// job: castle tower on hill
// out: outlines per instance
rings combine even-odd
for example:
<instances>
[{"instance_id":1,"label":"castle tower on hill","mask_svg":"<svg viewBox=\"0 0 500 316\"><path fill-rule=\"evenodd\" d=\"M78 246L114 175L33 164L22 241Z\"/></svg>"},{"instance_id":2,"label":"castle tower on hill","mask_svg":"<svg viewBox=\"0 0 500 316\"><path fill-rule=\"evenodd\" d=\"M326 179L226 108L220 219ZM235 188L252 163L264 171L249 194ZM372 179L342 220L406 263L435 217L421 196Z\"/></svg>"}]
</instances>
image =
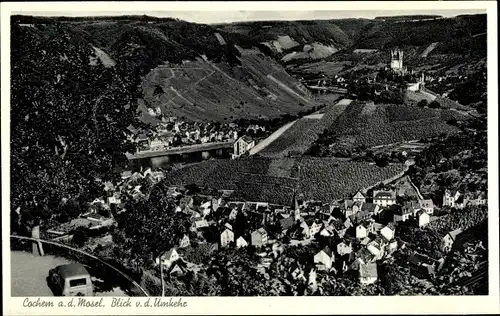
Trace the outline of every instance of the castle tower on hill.
<instances>
[{"instance_id":1,"label":"castle tower on hill","mask_svg":"<svg viewBox=\"0 0 500 316\"><path fill-rule=\"evenodd\" d=\"M391 50L391 60L390 67L392 70L401 71L403 70L403 53L400 49L396 48L397 49Z\"/></svg>"}]
</instances>

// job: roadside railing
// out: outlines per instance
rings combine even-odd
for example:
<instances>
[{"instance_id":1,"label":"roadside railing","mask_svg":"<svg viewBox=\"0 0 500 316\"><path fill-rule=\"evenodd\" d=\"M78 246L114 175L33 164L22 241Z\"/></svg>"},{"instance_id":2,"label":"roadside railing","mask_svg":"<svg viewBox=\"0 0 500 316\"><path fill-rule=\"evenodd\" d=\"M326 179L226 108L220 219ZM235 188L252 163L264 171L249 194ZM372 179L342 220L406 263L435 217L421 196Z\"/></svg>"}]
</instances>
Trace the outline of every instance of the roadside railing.
<instances>
[{"instance_id":1,"label":"roadside railing","mask_svg":"<svg viewBox=\"0 0 500 316\"><path fill-rule=\"evenodd\" d=\"M102 259L86 252L57 242L21 236L10 235L11 251L18 251L33 252L33 244L43 244L43 254L64 258L68 260L78 262L88 267L92 276L96 277L97 293L110 291L119 286L128 296L149 296L146 290L139 285L136 281L124 272Z\"/></svg>"}]
</instances>

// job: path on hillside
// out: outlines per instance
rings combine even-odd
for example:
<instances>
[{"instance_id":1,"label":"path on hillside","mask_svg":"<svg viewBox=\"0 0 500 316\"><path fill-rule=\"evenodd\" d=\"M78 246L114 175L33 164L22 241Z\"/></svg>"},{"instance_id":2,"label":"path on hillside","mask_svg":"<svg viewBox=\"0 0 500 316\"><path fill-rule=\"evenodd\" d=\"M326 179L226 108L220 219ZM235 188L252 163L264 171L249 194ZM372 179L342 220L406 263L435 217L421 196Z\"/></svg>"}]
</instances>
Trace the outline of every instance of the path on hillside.
<instances>
[{"instance_id":1,"label":"path on hillside","mask_svg":"<svg viewBox=\"0 0 500 316\"><path fill-rule=\"evenodd\" d=\"M306 132L313 128L314 128L315 124L319 124L324 117L325 113L321 113L324 108L322 108L311 114L302 117L294 121L283 126L272 134L267 138L261 142L256 146L249 151L250 155L253 155L261 151L271 144L288 130L293 125L300 120L309 120L310 124L309 128ZM338 108L339 106L344 108L343 112L348 105L353 101L349 99L343 99L332 105L327 107L330 110L332 106Z\"/></svg>"},{"instance_id":2,"label":"path on hillside","mask_svg":"<svg viewBox=\"0 0 500 316\"><path fill-rule=\"evenodd\" d=\"M408 175L408 179L410 184L414 189L416 192L418 196L419 200L424 200L424 199L419 189L412 181L410 177Z\"/></svg>"},{"instance_id":3,"label":"path on hillside","mask_svg":"<svg viewBox=\"0 0 500 316\"><path fill-rule=\"evenodd\" d=\"M424 96L427 98L432 100L433 102L437 97L437 96L424 90L420 90L419 92Z\"/></svg>"},{"instance_id":4,"label":"path on hillside","mask_svg":"<svg viewBox=\"0 0 500 316\"><path fill-rule=\"evenodd\" d=\"M272 76L273 75L268 74L266 77L273 81L285 91L294 96L299 98L305 102L309 104L313 102L300 95L296 92L290 88L290 87L283 83L279 80Z\"/></svg>"},{"instance_id":5,"label":"path on hillside","mask_svg":"<svg viewBox=\"0 0 500 316\"><path fill-rule=\"evenodd\" d=\"M278 138L296 122L298 121L296 120L286 124L274 132L268 137L251 149L250 150L248 154L253 155L259 152L265 148L275 140Z\"/></svg>"},{"instance_id":6,"label":"path on hillside","mask_svg":"<svg viewBox=\"0 0 500 316\"><path fill-rule=\"evenodd\" d=\"M433 51L435 49L439 42L434 42L430 44L424 51L421 55L421 57L425 58L426 57L427 57L429 53Z\"/></svg>"}]
</instances>

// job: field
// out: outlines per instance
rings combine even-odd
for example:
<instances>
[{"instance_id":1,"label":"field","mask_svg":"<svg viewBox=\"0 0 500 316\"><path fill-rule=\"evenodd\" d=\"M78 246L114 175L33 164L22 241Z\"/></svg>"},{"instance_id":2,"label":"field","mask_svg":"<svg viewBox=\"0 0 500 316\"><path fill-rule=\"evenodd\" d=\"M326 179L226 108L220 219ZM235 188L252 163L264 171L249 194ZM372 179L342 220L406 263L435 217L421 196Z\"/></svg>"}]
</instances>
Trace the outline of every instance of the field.
<instances>
[{"instance_id":1,"label":"field","mask_svg":"<svg viewBox=\"0 0 500 316\"><path fill-rule=\"evenodd\" d=\"M281 158L277 159L252 157L252 158L232 160L211 160L170 172L161 184L168 186L194 184L220 190L234 190L233 197L237 199L251 201L260 201L286 205L291 205L295 191L300 198L329 201L343 198L355 193L357 190L370 187L388 179L396 177L405 169L403 164L393 164L383 168L364 162L353 162L329 158Z\"/></svg>"},{"instance_id":2,"label":"field","mask_svg":"<svg viewBox=\"0 0 500 316\"><path fill-rule=\"evenodd\" d=\"M406 167L402 164L392 164L383 168L379 168L374 164L363 162L354 162L341 160L333 158L302 158L299 163L300 169L300 177L298 193L300 197L307 199L326 201L330 202L337 199L346 198L353 194L358 190L371 187L387 179L395 177L403 172Z\"/></svg>"},{"instance_id":3,"label":"field","mask_svg":"<svg viewBox=\"0 0 500 316\"><path fill-rule=\"evenodd\" d=\"M454 110L438 109L431 109L408 106L390 105L379 104L379 105L368 104L361 102L353 102L347 108L331 125L326 135L317 141L325 145L330 145L335 149L352 149L359 146L371 147L438 136L442 134L453 134L461 131L456 127L448 124L447 121L453 119L466 119L468 116Z\"/></svg>"},{"instance_id":4,"label":"field","mask_svg":"<svg viewBox=\"0 0 500 316\"><path fill-rule=\"evenodd\" d=\"M307 117L302 118L297 121L279 137L265 148L259 152L259 155L272 158L286 157L290 154L295 155L302 154L305 152L324 130L328 128L333 121L346 109L348 102L340 102L326 108L324 115L320 119Z\"/></svg>"},{"instance_id":5,"label":"field","mask_svg":"<svg viewBox=\"0 0 500 316\"><path fill-rule=\"evenodd\" d=\"M429 223L427 227L429 229L436 231L439 235L444 236L449 232L459 228L461 228L465 231L488 220L488 211L487 207L478 207L476 206L469 209L457 210L447 215L441 216Z\"/></svg>"}]
</instances>

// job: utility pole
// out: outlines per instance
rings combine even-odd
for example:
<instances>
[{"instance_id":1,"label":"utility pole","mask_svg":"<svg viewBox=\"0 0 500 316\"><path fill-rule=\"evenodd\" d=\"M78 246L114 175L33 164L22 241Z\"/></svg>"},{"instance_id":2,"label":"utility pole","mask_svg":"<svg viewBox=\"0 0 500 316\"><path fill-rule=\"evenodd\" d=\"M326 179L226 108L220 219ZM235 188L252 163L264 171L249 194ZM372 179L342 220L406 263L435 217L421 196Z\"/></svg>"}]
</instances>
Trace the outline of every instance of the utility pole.
<instances>
[{"instance_id":1,"label":"utility pole","mask_svg":"<svg viewBox=\"0 0 500 316\"><path fill-rule=\"evenodd\" d=\"M159 259L160 265L161 282L161 285L162 291L161 296L164 297L165 295L164 282L163 267L162 256L164 255L163 253L161 257L160 255L160 261Z\"/></svg>"}]
</instances>

